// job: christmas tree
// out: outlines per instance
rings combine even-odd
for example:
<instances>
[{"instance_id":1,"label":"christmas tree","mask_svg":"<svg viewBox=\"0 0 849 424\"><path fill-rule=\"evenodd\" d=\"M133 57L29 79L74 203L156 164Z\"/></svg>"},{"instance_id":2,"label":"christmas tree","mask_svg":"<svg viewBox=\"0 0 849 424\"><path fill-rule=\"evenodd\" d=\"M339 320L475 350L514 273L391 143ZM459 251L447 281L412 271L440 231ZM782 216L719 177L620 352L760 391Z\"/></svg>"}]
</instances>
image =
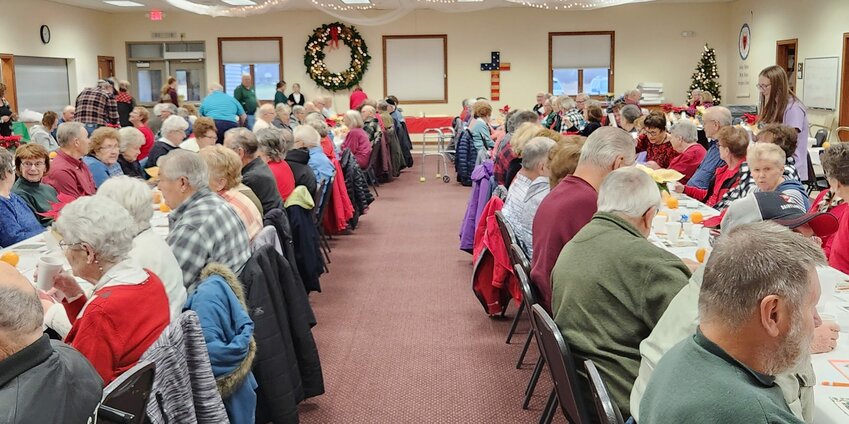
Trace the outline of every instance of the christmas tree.
<instances>
[{"instance_id":1,"label":"christmas tree","mask_svg":"<svg viewBox=\"0 0 849 424\"><path fill-rule=\"evenodd\" d=\"M718 105L720 102L720 89L721 85L717 82L719 76L717 70L715 50L705 44L703 53L692 77L692 81L687 94L689 99L692 90L697 89L709 92L713 95L713 104Z\"/></svg>"}]
</instances>

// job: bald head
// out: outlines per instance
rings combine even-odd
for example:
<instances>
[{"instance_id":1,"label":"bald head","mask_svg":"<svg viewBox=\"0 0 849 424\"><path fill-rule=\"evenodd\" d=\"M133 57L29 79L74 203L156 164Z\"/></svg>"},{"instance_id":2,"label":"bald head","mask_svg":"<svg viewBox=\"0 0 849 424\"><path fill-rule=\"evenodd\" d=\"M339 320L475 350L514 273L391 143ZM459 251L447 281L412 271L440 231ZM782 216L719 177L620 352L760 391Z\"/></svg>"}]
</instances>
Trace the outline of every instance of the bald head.
<instances>
[{"instance_id":1,"label":"bald head","mask_svg":"<svg viewBox=\"0 0 849 424\"><path fill-rule=\"evenodd\" d=\"M4 262L0 262L0 361L29 345L39 338L42 334L43 310L41 303L32 284L15 268Z\"/></svg>"}]
</instances>

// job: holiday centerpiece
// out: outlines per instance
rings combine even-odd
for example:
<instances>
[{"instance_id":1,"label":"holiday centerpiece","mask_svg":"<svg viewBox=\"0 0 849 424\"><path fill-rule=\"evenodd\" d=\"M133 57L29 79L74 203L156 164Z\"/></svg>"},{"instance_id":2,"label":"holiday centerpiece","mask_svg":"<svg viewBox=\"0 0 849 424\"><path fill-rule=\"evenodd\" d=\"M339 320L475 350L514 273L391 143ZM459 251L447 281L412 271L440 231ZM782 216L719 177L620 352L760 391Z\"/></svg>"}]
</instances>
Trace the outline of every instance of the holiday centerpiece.
<instances>
[{"instance_id":1,"label":"holiday centerpiece","mask_svg":"<svg viewBox=\"0 0 849 424\"><path fill-rule=\"evenodd\" d=\"M367 45L355 28L338 22L334 22L316 28L306 43L304 61L309 76L317 85L332 91L336 91L351 88L359 83L368 67L371 57L368 53ZM329 71L324 60L325 56L324 48L338 49L340 41L349 47L351 51L351 59L350 66L345 70L339 73L333 73Z\"/></svg>"}]
</instances>

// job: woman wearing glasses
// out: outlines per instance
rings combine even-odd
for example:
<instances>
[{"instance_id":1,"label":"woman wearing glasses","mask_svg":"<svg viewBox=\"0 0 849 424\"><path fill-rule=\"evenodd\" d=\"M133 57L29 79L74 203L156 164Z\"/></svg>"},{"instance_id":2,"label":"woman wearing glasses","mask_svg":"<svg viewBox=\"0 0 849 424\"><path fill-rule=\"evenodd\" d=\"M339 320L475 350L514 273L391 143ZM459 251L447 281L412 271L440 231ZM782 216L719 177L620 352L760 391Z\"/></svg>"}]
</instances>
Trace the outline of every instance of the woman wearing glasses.
<instances>
[{"instance_id":1,"label":"woman wearing glasses","mask_svg":"<svg viewBox=\"0 0 849 424\"><path fill-rule=\"evenodd\" d=\"M680 154L673 147L671 143L671 138L667 130L667 123L665 115L661 112L657 111L652 111L643 121L643 128L640 135L637 139L636 153L646 152L646 161L645 165L653 169L664 169L669 167L671 161Z\"/></svg>"},{"instance_id":2,"label":"woman wearing glasses","mask_svg":"<svg viewBox=\"0 0 849 424\"><path fill-rule=\"evenodd\" d=\"M45 147L37 144L27 144L17 148L15 155L15 167L18 177L12 187L12 191L23 199L35 215L42 226L47 227L53 222L53 218L41 215L41 214L52 210L53 204L58 202L58 193L52 186L42 183L42 179L50 169L49 153Z\"/></svg>"},{"instance_id":3,"label":"woman wearing glasses","mask_svg":"<svg viewBox=\"0 0 849 424\"><path fill-rule=\"evenodd\" d=\"M797 135L797 143L794 156L795 162L799 165L797 169L801 181L808 180L807 163L808 132L809 128L806 108L802 103L789 89L788 78L784 69L776 64L762 70L759 75L757 87L760 94L758 125L773 124L783 124L795 128Z\"/></svg>"},{"instance_id":4,"label":"woman wearing glasses","mask_svg":"<svg viewBox=\"0 0 849 424\"><path fill-rule=\"evenodd\" d=\"M44 231L43 227L39 224L26 202L19 196L11 191L15 180L15 169L12 154L7 150L0 147L0 247L6 247L34 236Z\"/></svg>"},{"instance_id":5,"label":"woman wearing glasses","mask_svg":"<svg viewBox=\"0 0 849 424\"><path fill-rule=\"evenodd\" d=\"M106 127L100 127L93 132L91 136L91 151L88 156L83 157L83 161L88 167L94 180L96 187L100 187L102 183L112 176L123 175L122 167L118 162L118 158L120 153L119 144L119 133L117 129Z\"/></svg>"}]
</instances>

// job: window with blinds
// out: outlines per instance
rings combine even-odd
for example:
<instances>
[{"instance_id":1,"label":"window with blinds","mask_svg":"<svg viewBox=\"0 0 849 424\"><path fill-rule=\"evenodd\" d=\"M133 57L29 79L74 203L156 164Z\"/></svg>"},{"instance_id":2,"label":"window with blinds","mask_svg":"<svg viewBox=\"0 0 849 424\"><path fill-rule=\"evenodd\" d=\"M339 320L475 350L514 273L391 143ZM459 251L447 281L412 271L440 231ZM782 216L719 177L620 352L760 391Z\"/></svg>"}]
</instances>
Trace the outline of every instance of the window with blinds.
<instances>
[{"instance_id":1,"label":"window with blinds","mask_svg":"<svg viewBox=\"0 0 849 424\"><path fill-rule=\"evenodd\" d=\"M258 100L274 100L276 85L283 77L282 56L282 37L257 37L241 38L218 38L220 79L227 93L232 95L234 91L241 83L242 74L251 74Z\"/></svg>"},{"instance_id":2,"label":"window with blinds","mask_svg":"<svg viewBox=\"0 0 849 424\"><path fill-rule=\"evenodd\" d=\"M549 92L555 95L575 95L582 92L594 96L604 96L613 91L614 49L614 32L565 32L549 33Z\"/></svg>"},{"instance_id":3,"label":"window with blinds","mask_svg":"<svg viewBox=\"0 0 849 424\"><path fill-rule=\"evenodd\" d=\"M15 80L16 84L19 114L25 110L29 110L41 113L52 111L61 114L62 109L70 103L69 77L67 59L15 56Z\"/></svg>"}]
</instances>

